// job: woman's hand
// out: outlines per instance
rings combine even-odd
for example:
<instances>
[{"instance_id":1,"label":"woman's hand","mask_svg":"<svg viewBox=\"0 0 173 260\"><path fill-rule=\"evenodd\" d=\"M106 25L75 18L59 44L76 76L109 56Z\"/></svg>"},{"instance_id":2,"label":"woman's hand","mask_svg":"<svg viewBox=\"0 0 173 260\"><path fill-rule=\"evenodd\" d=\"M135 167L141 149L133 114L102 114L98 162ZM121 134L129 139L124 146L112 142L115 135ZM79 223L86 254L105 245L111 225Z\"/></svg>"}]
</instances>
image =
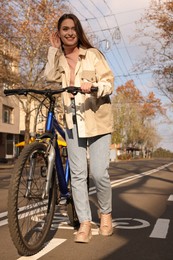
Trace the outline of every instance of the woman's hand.
<instances>
[{"instance_id":1,"label":"woman's hand","mask_svg":"<svg viewBox=\"0 0 173 260\"><path fill-rule=\"evenodd\" d=\"M83 93L90 93L91 91L92 83L88 82L85 82L81 84L81 89Z\"/></svg>"},{"instance_id":2,"label":"woman's hand","mask_svg":"<svg viewBox=\"0 0 173 260\"><path fill-rule=\"evenodd\" d=\"M61 47L61 41L58 35L58 32L53 32L52 34L51 32L50 39L50 40L52 47L59 48Z\"/></svg>"}]
</instances>

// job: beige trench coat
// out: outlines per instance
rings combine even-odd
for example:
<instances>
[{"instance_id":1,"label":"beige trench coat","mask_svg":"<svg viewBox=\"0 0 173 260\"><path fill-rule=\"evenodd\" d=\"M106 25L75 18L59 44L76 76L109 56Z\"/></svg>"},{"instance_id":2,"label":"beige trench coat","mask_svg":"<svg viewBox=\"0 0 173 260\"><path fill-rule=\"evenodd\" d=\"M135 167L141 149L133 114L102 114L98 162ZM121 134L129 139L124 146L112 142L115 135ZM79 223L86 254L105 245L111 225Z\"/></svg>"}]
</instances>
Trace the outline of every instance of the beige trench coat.
<instances>
[{"instance_id":1,"label":"beige trench coat","mask_svg":"<svg viewBox=\"0 0 173 260\"><path fill-rule=\"evenodd\" d=\"M102 54L95 48L85 49L79 47L79 58L75 70L75 79L74 86L80 87L82 82L92 82L94 86L98 87L98 93L87 94L83 95L84 94L79 93L75 95L76 115L79 137L90 137L113 132L113 118L110 98L110 94L113 92L114 84L114 76ZM67 87L70 83L70 69L68 65L67 61L62 51L54 47L50 47L48 53L48 61L44 73L47 81L52 82L58 82L62 84L62 87ZM70 94L64 91L63 96L65 117L65 121L67 129L72 129L73 127L71 104Z\"/></svg>"}]
</instances>

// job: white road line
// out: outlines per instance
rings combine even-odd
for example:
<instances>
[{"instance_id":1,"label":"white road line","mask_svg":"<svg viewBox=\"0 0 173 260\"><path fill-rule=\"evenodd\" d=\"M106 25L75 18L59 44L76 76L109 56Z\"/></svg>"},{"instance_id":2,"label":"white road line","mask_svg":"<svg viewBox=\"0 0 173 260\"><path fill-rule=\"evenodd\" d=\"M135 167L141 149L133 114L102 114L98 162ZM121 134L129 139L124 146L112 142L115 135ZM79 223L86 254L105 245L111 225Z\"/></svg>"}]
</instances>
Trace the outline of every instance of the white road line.
<instances>
[{"instance_id":1,"label":"white road line","mask_svg":"<svg viewBox=\"0 0 173 260\"><path fill-rule=\"evenodd\" d=\"M161 218L157 220L153 230L149 237L154 238L160 238L165 239L167 235L170 221L169 219L161 219Z\"/></svg>"},{"instance_id":2,"label":"white road line","mask_svg":"<svg viewBox=\"0 0 173 260\"><path fill-rule=\"evenodd\" d=\"M111 182L111 186L114 187L118 186L125 183L132 181L136 179L141 178L145 176L150 175L153 173L157 172L173 164L173 162L171 162L171 163L163 165L155 169L150 170L146 172L138 174L135 174L131 176L129 176L120 180L116 180ZM95 194L96 193L96 189L95 187L91 187L90 190L89 195ZM7 216L7 212L2 212L4 213L0 213L0 218ZM1 222L0 220L0 226L7 224L7 222L2 220Z\"/></svg>"},{"instance_id":3,"label":"white road line","mask_svg":"<svg viewBox=\"0 0 173 260\"><path fill-rule=\"evenodd\" d=\"M0 222L0 226L3 226L8 224L8 220L6 218L5 220L1 220Z\"/></svg>"},{"instance_id":4,"label":"white road line","mask_svg":"<svg viewBox=\"0 0 173 260\"><path fill-rule=\"evenodd\" d=\"M7 216L7 212L4 212L0 213L0 218L6 217Z\"/></svg>"},{"instance_id":5,"label":"white road line","mask_svg":"<svg viewBox=\"0 0 173 260\"><path fill-rule=\"evenodd\" d=\"M172 161L171 163L164 165L155 169L150 170L142 173L131 175L133 176L129 176L120 180L116 180L111 182L111 187L115 187L128 182L132 181L136 179L141 178L145 176L150 175L161 170L162 169L169 166L173 164ZM96 188L94 187L93 186L90 190L89 195L91 195L95 193L96 193Z\"/></svg>"},{"instance_id":6,"label":"white road line","mask_svg":"<svg viewBox=\"0 0 173 260\"><path fill-rule=\"evenodd\" d=\"M28 260L28 259L32 260L36 260L40 258L52 250L56 247L58 246L67 240L68 239L59 239L55 238L53 239L49 242L45 248L36 254L32 256L27 257L23 256L17 259L18 260Z\"/></svg>"},{"instance_id":7,"label":"white road line","mask_svg":"<svg viewBox=\"0 0 173 260\"><path fill-rule=\"evenodd\" d=\"M170 195L168 199L168 201L173 201L173 195Z\"/></svg>"}]
</instances>

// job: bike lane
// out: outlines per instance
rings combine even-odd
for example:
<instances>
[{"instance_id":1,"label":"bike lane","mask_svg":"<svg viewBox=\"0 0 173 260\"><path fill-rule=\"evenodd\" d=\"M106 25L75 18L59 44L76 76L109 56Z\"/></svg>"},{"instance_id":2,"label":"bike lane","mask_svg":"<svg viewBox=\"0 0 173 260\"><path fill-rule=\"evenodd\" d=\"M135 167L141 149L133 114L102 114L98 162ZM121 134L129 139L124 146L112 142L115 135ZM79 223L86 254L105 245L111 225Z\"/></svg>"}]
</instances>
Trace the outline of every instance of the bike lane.
<instances>
[{"instance_id":1,"label":"bike lane","mask_svg":"<svg viewBox=\"0 0 173 260\"><path fill-rule=\"evenodd\" d=\"M58 230L52 242L55 246L52 251L52 244L48 245L46 250L34 256L36 258L28 258L20 257L19 260L32 259L42 259L46 260L50 258L65 259L73 260L78 258L82 260L95 259L93 260L106 259L115 259L123 260L128 257L129 260L139 259L150 260L148 259L159 260L172 260L173 252L170 238L173 238L173 234L171 230L173 219L171 212L173 209L173 194L171 194L172 189L173 177L170 176L170 172L166 172L164 168L171 168L173 163L139 174L135 174L124 178L120 180L115 180L111 182L113 190L113 218L114 232L113 236L106 238L98 235L99 220L97 216L95 193L96 193L94 186L90 190L92 209L94 213L92 218L94 219L92 232L93 236L92 241L87 245L73 243L74 235L76 231L68 225L68 218L65 213L56 213L52 227L52 231ZM163 184L158 186L158 183Z\"/></svg>"}]
</instances>

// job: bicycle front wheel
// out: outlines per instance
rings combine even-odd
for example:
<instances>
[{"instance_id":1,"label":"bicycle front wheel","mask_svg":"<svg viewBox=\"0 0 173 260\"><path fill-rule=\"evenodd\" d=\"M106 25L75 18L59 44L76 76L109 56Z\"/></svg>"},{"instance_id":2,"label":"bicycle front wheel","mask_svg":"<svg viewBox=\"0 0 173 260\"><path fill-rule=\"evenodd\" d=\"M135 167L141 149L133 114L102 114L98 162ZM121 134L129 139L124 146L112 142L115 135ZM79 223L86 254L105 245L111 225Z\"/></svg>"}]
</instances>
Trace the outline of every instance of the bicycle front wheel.
<instances>
[{"instance_id":1,"label":"bicycle front wheel","mask_svg":"<svg viewBox=\"0 0 173 260\"><path fill-rule=\"evenodd\" d=\"M45 144L36 142L25 147L22 151L18 159L13 172L10 184L8 198L8 217L10 233L14 244L20 255L33 255L43 248L51 225L54 214L57 190L56 192L56 185L55 174L53 171L50 188L48 195L44 196L48 163L47 153L46 152L47 148Z\"/></svg>"}]
</instances>

